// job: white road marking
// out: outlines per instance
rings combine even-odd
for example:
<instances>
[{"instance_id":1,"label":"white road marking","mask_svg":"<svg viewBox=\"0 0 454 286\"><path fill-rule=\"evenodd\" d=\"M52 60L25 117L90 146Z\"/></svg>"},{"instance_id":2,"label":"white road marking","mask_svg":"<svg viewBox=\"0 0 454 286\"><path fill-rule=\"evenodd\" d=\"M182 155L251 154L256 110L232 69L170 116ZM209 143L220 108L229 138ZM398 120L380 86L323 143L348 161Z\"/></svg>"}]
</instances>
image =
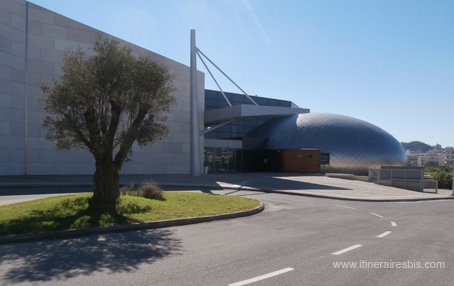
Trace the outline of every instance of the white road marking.
<instances>
[{"instance_id":1,"label":"white road marking","mask_svg":"<svg viewBox=\"0 0 454 286\"><path fill-rule=\"evenodd\" d=\"M355 209L355 208L347 206L339 205L335 205L338 207L349 209Z\"/></svg>"},{"instance_id":2,"label":"white road marking","mask_svg":"<svg viewBox=\"0 0 454 286\"><path fill-rule=\"evenodd\" d=\"M295 270L292 268L289 267L279 270L266 274L252 278L238 282L230 284L228 285L231 286L240 286L249 284L266 279L279 275L283 274L287 272Z\"/></svg>"},{"instance_id":3,"label":"white road marking","mask_svg":"<svg viewBox=\"0 0 454 286\"><path fill-rule=\"evenodd\" d=\"M393 227L396 227L397 226L396 222L392 221L390 222Z\"/></svg>"},{"instance_id":4,"label":"white road marking","mask_svg":"<svg viewBox=\"0 0 454 286\"><path fill-rule=\"evenodd\" d=\"M377 236L377 238L382 238L390 234L391 233L393 232L391 231L387 231Z\"/></svg>"},{"instance_id":5,"label":"white road marking","mask_svg":"<svg viewBox=\"0 0 454 286\"><path fill-rule=\"evenodd\" d=\"M334 255L338 255L348 252L357 248L362 247L362 245L360 244L356 244L358 245L354 245L344 249L338 251L330 254Z\"/></svg>"},{"instance_id":6,"label":"white road marking","mask_svg":"<svg viewBox=\"0 0 454 286\"><path fill-rule=\"evenodd\" d=\"M384 218L384 217L378 214L374 213L369 213L372 215L376 216L380 218Z\"/></svg>"}]
</instances>

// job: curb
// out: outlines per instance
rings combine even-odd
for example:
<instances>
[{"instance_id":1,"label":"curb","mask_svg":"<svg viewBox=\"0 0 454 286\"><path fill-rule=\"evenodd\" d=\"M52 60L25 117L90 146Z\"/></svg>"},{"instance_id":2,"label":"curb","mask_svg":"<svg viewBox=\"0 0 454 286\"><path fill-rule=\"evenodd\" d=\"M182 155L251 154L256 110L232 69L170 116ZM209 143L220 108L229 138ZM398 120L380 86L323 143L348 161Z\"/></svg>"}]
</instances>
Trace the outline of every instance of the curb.
<instances>
[{"instance_id":1,"label":"curb","mask_svg":"<svg viewBox=\"0 0 454 286\"><path fill-rule=\"evenodd\" d=\"M298 196L313 197L318 198L338 200L347 201L373 202L406 202L423 201L446 200L454 200L454 196L442 197L417 198L407 198L385 199L374 199L358 198L340 197L323 195L304 193L298 193L283 191L278 191L262 189L252 189L254 190L242 189L248 191L254 191L266 193L291 195ZM238 190L242 190L240 187Z\"/></svg>"},{"instance_id":2,"label":"curb","mask_svg":"<svg viewBox=\"0 0 454 286\"><path fill-rule=\"evenodd\" d=\"M264 204L261 201L260 206L250 210L232 213L208 216L185 218L170 220L165 220L146 223L127 225L118 225L107 227L92 227L83 229L63 230L52 231L27 234L10 235L6 236L0 236L0 245L15 243L21 243L40 240L46 240L70 238L74 238L94 234L100 234L122 232L135 230L154 229L194 224L219 220L231 219L236 218L250 216L262 212L265 208Z\"/></svg>"}]
</instances>

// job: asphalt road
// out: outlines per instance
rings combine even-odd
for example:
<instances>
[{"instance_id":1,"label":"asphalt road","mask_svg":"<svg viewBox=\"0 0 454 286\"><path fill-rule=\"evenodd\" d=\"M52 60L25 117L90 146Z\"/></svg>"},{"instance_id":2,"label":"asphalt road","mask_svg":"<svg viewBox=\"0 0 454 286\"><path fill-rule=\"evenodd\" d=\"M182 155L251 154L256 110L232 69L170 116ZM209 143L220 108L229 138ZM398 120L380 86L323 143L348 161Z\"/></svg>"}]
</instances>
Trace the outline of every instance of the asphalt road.
<instances>
[{"instance_id":1,"label":"asphalt road","mask_svg":"<svg viewBox=\"0 0 454 286\"><path fill-rule=\"evenodd\" d=\"M379 203L351 202L276 194L224 191L233 195L246 195L262 200L266 205L266 210L262 213L251 217L155 230L89 236L75 239L36 242L0 246L0 284L47 285L238 285L454 285L454 222L454 201L439 201L396 203ZM340 262L362 263L362 269L337 269L334 264ZM427 266L440 269L414 269Z\"/></svg>"},{"instance_id":2,"label":"asphalt road","mask_svg":"<svg viewBox=\"0 0 454 286\"><path fill-rule=\"evenodd\" d=\"M90 192L92 189L89 187L15 187L13 188L0 188L0 205L12 204L13 203L28 201L47 197L54 196L64 195L83 192Z\"/></svg>"}]
</instances>

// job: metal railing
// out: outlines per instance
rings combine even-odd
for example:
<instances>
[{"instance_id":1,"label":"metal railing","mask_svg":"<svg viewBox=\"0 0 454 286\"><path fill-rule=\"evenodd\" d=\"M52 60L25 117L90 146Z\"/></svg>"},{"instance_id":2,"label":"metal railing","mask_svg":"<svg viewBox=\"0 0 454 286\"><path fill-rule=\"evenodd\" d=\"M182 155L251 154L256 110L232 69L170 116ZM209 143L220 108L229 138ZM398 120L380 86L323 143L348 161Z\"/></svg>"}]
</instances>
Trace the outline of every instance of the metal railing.
<instances>
[{"instance_id":1,"label":"metal railing","mask_svg":"<svg viewBox=\"0 0 454 286\"><path fill-rule=\"evenodd\" d=\"M438 194L438 182L437 180L424 178L424 184L423 189L425 190L430 189L434 189L436 194Z\"/></svg>"},{"instance_id":2,"label":"metal railing","mask_svg":"<svg viewBox=\"0 0 454 286\"><path fill-rule=\"evenodd\" d=\"M379 169L369 169L368 180L369 182L373 182L378 184L396 187L406 189L418 191L424 191L425 182L424 175L424 171L422 168L418 168L392 167L383 166ZM436 189L438 193L438 186Z\"/></svg>"}]
</instances>

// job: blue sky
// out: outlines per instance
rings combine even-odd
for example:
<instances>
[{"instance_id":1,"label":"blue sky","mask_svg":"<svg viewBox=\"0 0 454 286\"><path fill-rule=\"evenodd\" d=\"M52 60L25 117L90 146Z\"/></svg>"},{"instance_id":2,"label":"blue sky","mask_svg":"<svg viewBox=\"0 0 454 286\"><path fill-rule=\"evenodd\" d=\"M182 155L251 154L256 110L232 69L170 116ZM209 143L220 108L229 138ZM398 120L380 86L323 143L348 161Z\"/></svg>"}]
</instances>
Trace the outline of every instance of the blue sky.
<instances>
[{"instance_id":1,"label":"blue sky","mask_svg":"<svg viewBox=\"0 0 454 286\"><path fill-rule=\"evenodd\" d=\"M237 82L248 94L291 100L301 107L309 108L314 112L327 112L343 114L368 121L385 129L401 141L420 140L432 145L439 143L445 146L454 146L454 1L382 0L287 0L283 1L273 0L90 0L32 0L32 2L185 64L189 64L189 29L197 29L197 40L199 48L213 60ZM235 92L239 91L226 81L220 80L223 90ZM216 88L206 72L206 88ZM204 69L199 62L199 69Z\"/></svg>"}]
</instances>

